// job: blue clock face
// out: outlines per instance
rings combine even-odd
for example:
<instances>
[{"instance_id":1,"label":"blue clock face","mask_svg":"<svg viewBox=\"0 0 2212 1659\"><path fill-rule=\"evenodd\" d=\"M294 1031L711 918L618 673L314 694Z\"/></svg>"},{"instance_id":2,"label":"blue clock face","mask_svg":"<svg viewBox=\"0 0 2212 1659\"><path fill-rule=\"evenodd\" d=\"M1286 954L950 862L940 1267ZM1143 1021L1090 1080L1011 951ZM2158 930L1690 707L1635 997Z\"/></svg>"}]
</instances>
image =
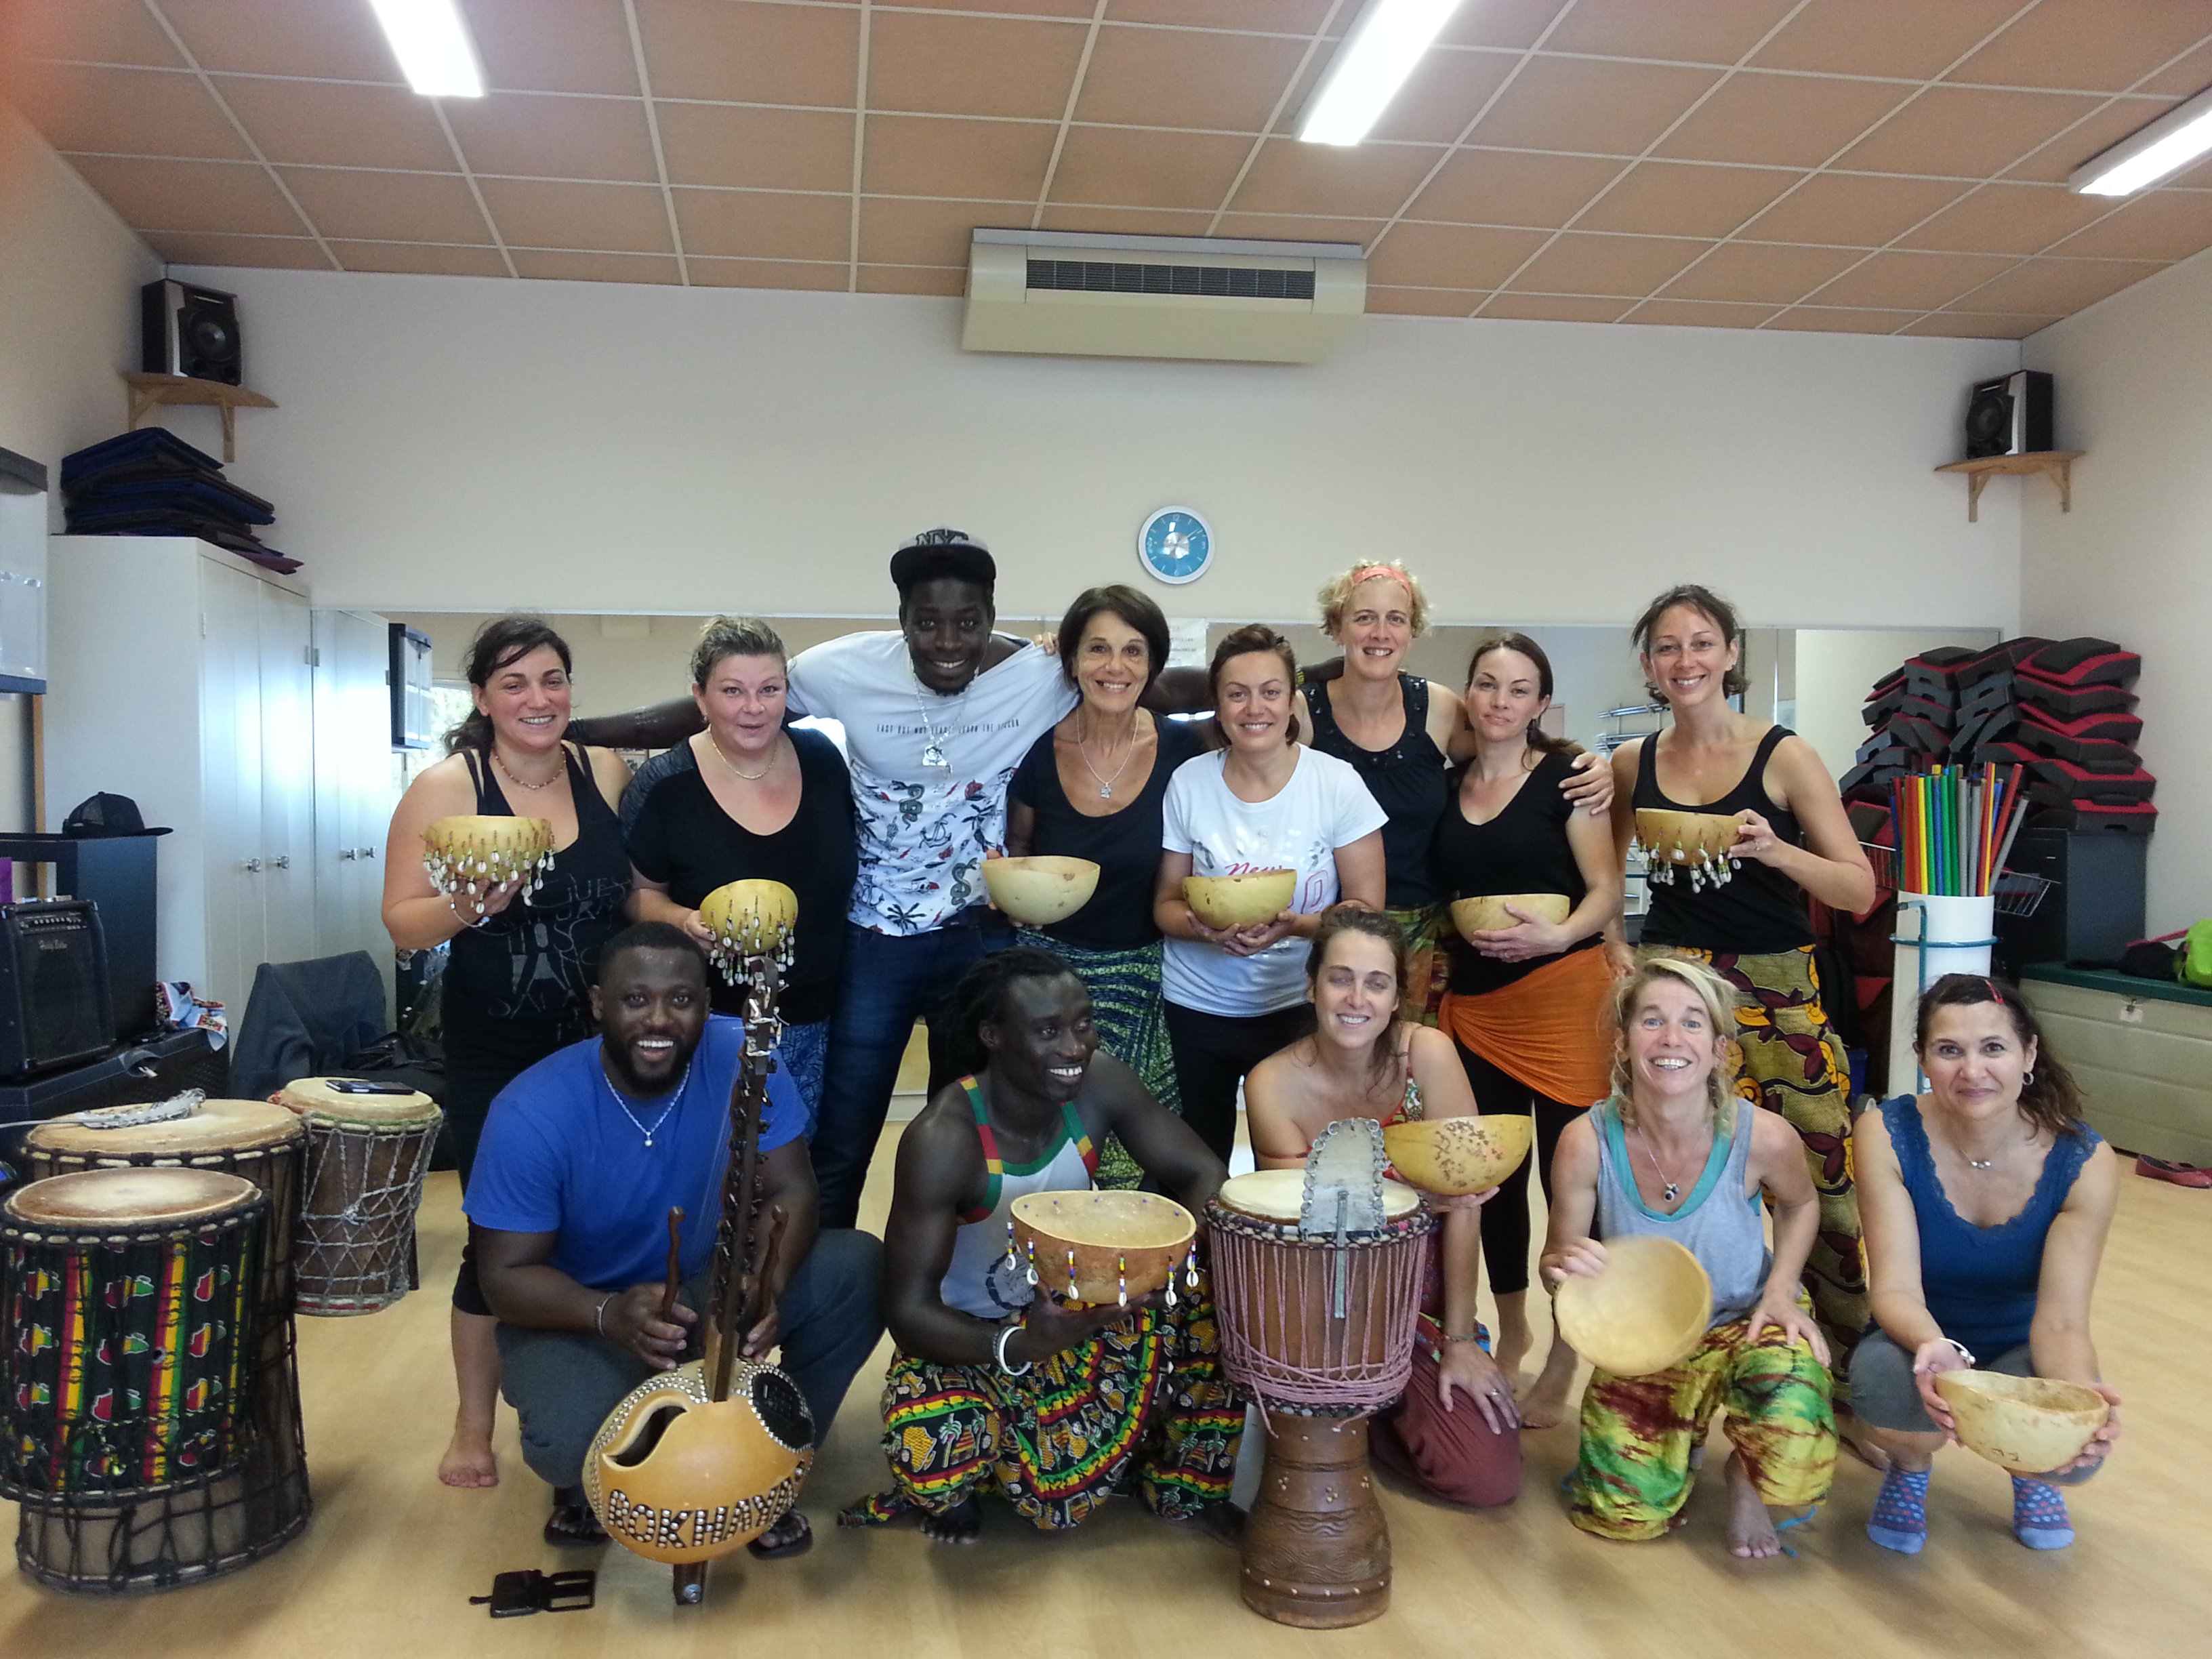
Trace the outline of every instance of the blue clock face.
<instances>
[{"instance_id":1,"label":"blue clock face","mask_svg":"<svg viewBox=\"0 0 2212 1659\"><path fill-rule=\"evenodd\" d=\"M1173 507L1158 510L1146 520L1138 536L1138 554L1147 572L1166 583L1181 584L1194 580L1205 573L1214 554L1211 529L1199 514L1185 507Z\"/></svg>"}]
</instances>

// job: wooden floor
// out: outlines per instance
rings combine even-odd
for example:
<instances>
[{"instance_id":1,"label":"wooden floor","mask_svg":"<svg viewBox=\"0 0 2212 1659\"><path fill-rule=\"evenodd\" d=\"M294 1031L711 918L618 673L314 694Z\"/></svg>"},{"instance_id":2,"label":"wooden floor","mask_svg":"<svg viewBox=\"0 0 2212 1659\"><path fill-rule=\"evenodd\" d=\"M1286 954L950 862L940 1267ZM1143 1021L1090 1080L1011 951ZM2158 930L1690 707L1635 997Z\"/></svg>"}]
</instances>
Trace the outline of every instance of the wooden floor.
<instances>
[{"instance_id":1,"label":"wooden floor","mask_svg":"<svg viewBox=\"0 0 2212 1659\"><path fill-rule=\"evenodd\" d=\"M1572 1427L1529 1436L1522 1497L1502 1512L1455 1512L1398 1488L1384 1492L1397 1563L1392 1611L1363 1630L1325 1634L1284 1631L1241 1607L1233 1553L1118 1504L1070 1538L1041 1538L997 1508L977 1548L935 1548L908 1529L839 1533L830 1524L836 1508L881 1483L874 1369L856 1382L804 1497L820 1541L807 1558L765 1566L740 1555L717 1567L705 1607L675 1608L667 1571L615 1548L562 1553L539 1541L547 1492L520 1463L509 1413L499 1435L505 1482L489 1492L447 1490L432 1475L451 1415L445 1298L461 1237L453 1176L434 1176L422 1226L424 1291L374 1317L301 1321L301 1351L316 1515L300 1540L242 1573L161 1595L110 1601L53 1595L16 1574L0 1581L0 1655L20 1659L95 1653L313 1659L457 1654L720 1656L743 1640L773 1644L779 1659L1008 1652L1133 1656L1199 1648L1215 1659L1326 1653L1336 1659L1466 1651L1577 1659L1757 1659L2191 1655L2212 1652L2212 1438L2205 1431L2212 1346L2212 1196L2127 1176L2097 1310L2107 1372L2129 1398L2129 1432L2107 1473L2071 1498L2080 1541L2068 1553L2039 1557L2011 1540L2004 1475L1956 1449L1939 1460L1928 1553L1910 1560L1875 1549L1863 1535L1876 1479L1848 1460L1819 1519L1790 1535L1798 1558L1735 1564L1719 1548L1719 1492L1698 1493L1686 1528L1657 1543L1612 1545L1580 1534L1565 1521L1554 1489L1574 1455ZM466 1598L487 1591L496 1570L596 1565L595 1610L492 1622ZM868 1216L880 1218L889 1157L878 1158Z\"/></svg>"}]
</instances>

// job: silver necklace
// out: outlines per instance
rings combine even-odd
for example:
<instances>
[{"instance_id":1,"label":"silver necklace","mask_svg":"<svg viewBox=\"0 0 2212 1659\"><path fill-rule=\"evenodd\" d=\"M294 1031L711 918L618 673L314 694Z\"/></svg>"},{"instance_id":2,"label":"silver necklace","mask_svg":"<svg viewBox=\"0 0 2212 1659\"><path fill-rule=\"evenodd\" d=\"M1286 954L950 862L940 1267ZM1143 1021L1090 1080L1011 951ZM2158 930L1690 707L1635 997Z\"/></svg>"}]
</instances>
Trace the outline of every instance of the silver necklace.
<instances>
[{"instance_id":1,"label":"silver necklace","mask_svg":"<svg viewBox=\"0 0 2212 1659\"><path fill-rule=\"evenodd\" d=\"M1089 759L1085 747L1086 738L1079 735L1078 741L1079 754L1092 777L1099 785L1099 799L1112 799L1113 785L1122 775L1133 755L1136 732L1133 722L1131 737L1121 763L1109 777L1102 777Z\"/></svg>"},{"instance_id":2,"label":"silver necklace","mask_svg":"<svg viewBox=\"0 0 2212 1659\"><path fill-rule=\"evenodd\" d=\"M1637 1136L1655 1170L1663 1183L1662 1202L1671 1204L1678 1199L1680 1192L1680 1183L1670 1178L1657 1159L1656 1154L1639 1124L1635 1126Z\"/></svg>"},{"instance_id":3,"label":"silver necklace","mask_svg":"<svg viewBox=\"0 0 2212 1659\"><path fill-rule=\"evenodd\" d=\"M603 1064L600 1075L610 1094L642 1137L645 1147L649 1150L654 1145L654 1138L679 1103L689 1077L690 1066L688 1061L686 1068L666 1104L650 1128L632 1111L627 1101L605 1074Z\"/></svg>"},{"instance_id":4,"label":"silver necklace","mask_svg":"<svg viewBox=\"0 0 2212 1659\"><path fill-rule=\"evenodd\" d=\"M917 679L915 692L918 713L924 726L927 741L921 757L922 764L927 768L950 772L951 768L945 743L951 734L949 726L945 732L940 733L931 721L922 693L923 690ZM965 688L959 695L961 705L964 708Z\"/></svg>"}]
</instances>

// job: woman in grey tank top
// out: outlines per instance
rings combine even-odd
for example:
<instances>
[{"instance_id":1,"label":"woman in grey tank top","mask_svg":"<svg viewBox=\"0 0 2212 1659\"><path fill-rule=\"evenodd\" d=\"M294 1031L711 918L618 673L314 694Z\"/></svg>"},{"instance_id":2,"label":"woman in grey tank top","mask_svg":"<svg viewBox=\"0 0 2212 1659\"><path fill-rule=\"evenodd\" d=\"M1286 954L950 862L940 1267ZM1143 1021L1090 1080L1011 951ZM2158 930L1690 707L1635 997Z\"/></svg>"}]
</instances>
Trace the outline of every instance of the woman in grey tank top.
<instances>
[{"instance_id":1,"label":"woman in grey tank top","mask_svg":"<svg viewBox=\"0 0 2212 1659\"><path fill-rule=\"evenodd\" d=\"M1701 1344L1669 1369L1631 1377L1595 1369L1582 1405L1580 1459L1568 1482L1571 1520L1582 1529L1619 1540L1656 1538L1675 1526L1696 1476L1692 1459L1717 1411L1729 1442L1728 1546L1735 1556L1756 1559L1782 1553L1778 1530L1800 1522L1828 1491L1837 1452L1827 1350L1798 1281L1819 1221L1818 1202L1796 1136L1784 1120L1737 1097L1727 1038L1733 1028L1733 992L1705 963L1664 956L1647 962L1616 986L1612 1006L1615 1042L1612 1097L1566 1128L1555 1160L1550 1231L1539 1272L1553 1290L1568 1276L1602 1277L1607 1238L1666 1237L1692 1252L1712 1282L1712 1318ZM1773 1210L1773 1249L1765 1243L1763 1206Z\"/></svg>"}]
</instances>

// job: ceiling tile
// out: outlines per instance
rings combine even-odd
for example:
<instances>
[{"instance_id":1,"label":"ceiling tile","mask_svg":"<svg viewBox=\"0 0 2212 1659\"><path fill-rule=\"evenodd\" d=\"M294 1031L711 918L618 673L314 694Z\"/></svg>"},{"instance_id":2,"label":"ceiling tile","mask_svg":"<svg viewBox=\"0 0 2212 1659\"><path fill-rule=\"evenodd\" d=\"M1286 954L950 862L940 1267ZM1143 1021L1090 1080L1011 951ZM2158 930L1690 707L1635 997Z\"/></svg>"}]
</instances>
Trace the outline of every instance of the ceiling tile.
<instances>
[{"instance_id":1,"label":"ceiling tile","mask_svg":"<svg viewBox=\"0 0 2212 1659\"><path fill-rule=\"evenodd\" d=\"M561 179L654 180L656 170L641 100L506 94L474 100L446 100L443 106L469 167L477 173Z\"/></svg>"},{"instance_id":2,"label":"ceiling tile","mask_svg":"<svg viewBox=\"0 0 2212 1659\"><path fill-rule=\"evenodd\" d=\"M2169 101L2129 97L2094 111L2003 172L2007 178L2054 183L2065 183L2075 170L2162 115L2172 106Z\"/></svg>"},{"instance_id":3,"label":"ceiling tile","mask_svg":"<svg viewBox=\"0 0 2212 1659\"><path fill-rule=\"evenodd\" d=\"M489 246L428 246L412 244L367 241L335 241L331 245L347 270L452 276L506 277L508 272L496 249Z\"/></svg>"},{"instance_id":4,"label":"ceiling tile","mask_svg":"<svg viewBox=\"0 0 2212 1659\"><path fill-rule=\"evenodd\" d=\"M1886 179L1843 174L1815 174L1746 227L1741 235L1757 240L1873 247L1881 246L1962 196L1970 186L1962 181Z\"/></svg>"},{"instance_id":5,"label":"ceiling tile","mask_svg":"<svg viewBox=\"0 0 2212 1659\"><path fill-rule=\"evenodd\" d=\"M1901 246L1917 249L2024 255L2038 252L2112 210L2108 199L2080 196L2059 185L1991 184L1977 189L1901 240ZM2104 248L2082 251L2103 253Z\"/></svg>"},{"instance_id":6,"label":"ceiling tile","mask_svg":"<svg viewBox=\"0 0 2212 1659\"><path fill-rule=\"evenodd\" d=\"M1907 335L1952 337L2022 338L2060 319L2057 316L2015 313L1941 313L1915 320L1900 331Z\"/></svg>"},{"instance_id":7,"label":"ceiling tile","mask_svg":"<svg viewBox=\"0 0 2212 1659\"><path fill-rule=\"evenodd\" d=\"M1537 320L1600 323L1614 323L1635 303L1632 300L1525 294L1497 294L1484 302L1478 313L1480 317Z\"/></svg>"},{"instance_id":8,"label":"ceiling tile","mask_svg":"<svg viewBox=\"0 0 2212 1659\"><path fill-rule=\"evenodd\" d=\"M1721 64L1735 64L1790 12L1796 0L1667 0L1661 5L1648 0L1579 0L1545 43L1545 50Z\"/></svg>"},{"instance_id":9,"label":"ceiling tile","mask_svg":"<svg viewBox=\"0 0 2212 1659\"><path fill-rule=\"evenodd\" d=\"M1025 227L1030 212L1030 204L954 202L872 197L863 200L860 211L860 258L863 262L886 264L965 266L969 261L972 230L979 227L1000 228Z\"/></svg>"},{"instance_id":10,"label":"ceiling tile","mask_svg":"<svg viewBox=\"0 0 2212 1659\"><path fill-rule=\"evenodd\" d=\"M458 167L451 146L437 124L432 105L403 87L217 76L218 88L266 156L276 162L452 172Z\"/></svg>"},{"instance_id":11,"label":"ceiling tile","mask_svg":"<svg viewBox=\"0 0 2212 1659\"><path fill-rule=\"evenodd\" d=\"M283 168L283 179L315 228L322 235L362 240L483 244L490 240L485 222L464 180L458 176L310 168Z\"/></svg>"},{"instance_id":12,"label":"ceiling tile","mask_svg":"<svg viewBox=\"0 0 2212 1659\"><path fill-rule=\"evenodd\" d=\"M1913 318L1911 311L1888 311L1869 309L1838 309L1795 308L1779 313L1764 326L1796 331L1815 331L1890 334Z\"/></svg>"},{"instance_id":13,"label":"ceiling tile","mask_svg":"<svg viewBox=\"0 0 2212 1659\"><path fill-rule=\"evenodd\" d=\"M863 189L866 193L992 200L1035 200L1042 189L1056 129L1045 124L976 121L870 114L864 136Z\"/></svg>"},{"instance_id":14,"label":"ceiling tile","mask_svg":"<svg viewBox=\"0 0 2212 1659\"><path fill-rule=\"evenodd\" d=\"M1457 140L1503 83L1517 60L1510 54L1492 52L1433 50L1426 53L1373 130L1372 139L1386 142L1449 143ZM1286 112L1293 123L1301 110L1296 100Z\"/></svg>"},{"instance_id":15,"label":"ceiling tile","mask_svg":"<svg viewBox=\"0 0 2212 1659\"><path fill-rule=\"evenodd\" d=\"M204 70L394 82L404 79L368 4L242 5L236 0L161 0L160 9Z\"/></svg>"},{"instance_id":16,"label":"ceiling tile","mask_svg":"<svg viewBox=\"0 0 2212 1659\"><path fill-rule=\"evenodd\" d=\"M1951 302L1948 309L1964 312L2013 312L2066 315L2083 308L2164 268L2156 263L2041 258L2031 261Z\"/></svg>"},{"instance_id":17,"label":"ceiling tile","mask_svg":"<svg viewBox=\"0 0 2212 1659\"><path fill-rule=\"evenodd\" d=\"M1474 142L1493 146L1628 155L1639 155L1717 79L1717 72L1704 69L1539 58L1529 63L1474 131Z\"/></svg>"},{"instance_id":18,"label":"ceiling tile","mask_svg":"<svg viewBox=\"0 0 2212 1659\"><path fill-rule=\"evenodd\" d=\"M1888 252L1875 254L1806 298L1816 305L1921 310L1935 309L2012 267L2015 260L2002 255Z\"/></svg>"},{"instance_id":19,"label":"ceiling tile","mask_svg":"<svg viewBox=\"0 0 2212 1659\"><path fill-rule=\"evenodd\" d=\"M1222 28L1269 33L1311 33L1328 16L1335 0L1112 0L1109 21L1116 23L1147 22L1192 28Z\"/></svg>"},{"instance_id":20,"label":"ceiling tile","mask_svg":"<svg viewBox=\"0 0 2212 1659\"><path fill-rule=\"evenodd\" d=\"M673 183L818 191L850 191L854 117L842 112L769 110L749 106L659 103L655 104L670 179Z\"/></svg>"},{"instance_id":21,"label":"ceiling tile","mask_svg":"<svg viewBox=\"0 0 2212 1659\"><path fill-rule=\"evenodd\" d=\"M1087 30L1065 23L1027 19L932 15L909 12L875 12L870 34L868 101L870 110L1058 120L1063 115Z\"/></svg>"},{"instance_id":22,"label":"ceiling tile","mask_svg":"<svg viewBox=\"0 0 2212 1659\"><path fill-rule=\"evenodd\" d=\"M641 0L638 20L655 96L850 108L858 86L859 14L855 9L735 3L731 0Z\"/></svg>"},{"instance_id":23,"label":"ceiling tile","mask_svg":"<svg viewBox=\"0 0 2212 1659\"><path fill-rule=\"evenodd\" d=\"M1738 304L1668 299L1648 300L1620 319L1624 323L1657 325L1754 328L1776 313L1777 307L1771 304Z\"/></svg>"},{"instance_id":24,"label":"ceiling tile","mask_svg":"<svg viewBox=\"0 0 2212 1659\"><path fill-rule=\"evenodd\" d=\"M1185 30L1107 27L1098 33L1077 103L1075 119L1088 123L1196 129L1253 133L1262 131L1304 52L1302 40Z\"/></svg>"},{"instance_id":25,"label":"ceiling tile","mask_svg":"<svg viewBox=\"0 0 2212 1659\"><path fill-rule=\"evenodd\" d=\"M1570 232L1562 234L1510 284L1517 292L1559 295L1645 296L1661 287L1711 244L1693 240L1586 234Z\"/></svg>"},{"instance_id":26,"label":"ceiling tile","mask_svg":"<svg viewBox=\"0 0 2212 1659\"><path fill-rule=\"evenodd\" d=\"M1424 315L1468 318L1485 296L1479 291L1377 286L1370 283L1366 290L1365 309L1369 314Z\"/></svg>"},{"instance_id":27,"label":"ceiling tile","mask_svg":"<svg viewBox=\"0 0 2212 1659\"><path fill-rule=\"evenodd\" d=\"M1364 249L1382 232L1387 222L1378 219L1352 219L1338 217L1229 214L1222 216L1215 234L1224 237L1255 240L1352 244Z\"/></svg>"},{"instance_id":28,"label":"ceiling tile","mask_svg":"<svg viewBox=\"0 0 2212 1659\"><path fill-rule=\"evenodd\" d=\"M2020 0L1944 0L1938 5L1925 0L1814 0L1754 59L1760 66L1844 75L1882 76L1918 80L1934 76L2020 10Z\"/></svg>"},{"instance_id":29,"label":"ceiling tile","mask_svg":"<svg viewBox=\"0 0 2212 1659\"><path fill-rule=\"evenodd\" d=\"M1480 3L1462 3L1438 37L1440 43L1462 46L1520 49L1534 45L1566 3L1566 0L1480 0Z\"/></svg>"},{"instance_id":30,"label":"ceiling tile","mask_svg":"<svg viewBox=\"0 0 2212 1659\"><path fill-rule=\"evenodd\" d=\"M13 0L0 9L0 65L19 66L31 59L70 59L90 63L180 67L185 62L146 9L134 0Z\"/></svg>"},{"instance_id":31,"label":"ceiling tile","mask_svg":"<svg viewBox=\"0 0 2212 1659\"><path fill-rule=\"evenodd\" d=\"M678 264L674 258L604 252L515 250L512 255L520 276L535 279L677 285L681 279Z\"/></svg>"},{"instance_id":32,"label":"ceiling tile","mask_svg":"<svg viewBox=\"0 0 2212 1659\"><path fill-rule=\"evenodd\" d=\"M512 247L672 253L663 193L655 186L483 178L478 183L501 239Z\"/></svg>"},{"instance_id":33,"label":"ceiling tile","mask_svg":"<svg viewBox=\"0 0 2212 1659\"><path fill-rule=\"evenodd\" d=\"M1475 149L1455 152L1408 210L1410 217L1452 222L1556 228L1563 225L1621 172L1622 163L1610 159L1537 155L1517 151Z\"/></svg>"},{"instance_id":34,"label":"ceiling tile","mask_svg":"<svg viewBox=\"0 0 2212 1659\"><path fill-rule=\"evenodd\" d=\"M1213 216L1212 210L1181 211L1152 209L1124 209L1054 204L1046 207L1038 228L1055 231L1177 236L1206 235Z\"/></svg>"},{"instance_id":35,"label":"ceiling tile","mask_svg":"<svg viewBox=\"0 0 2212 1659\"><path fill-rule=\"evenodd\" d=\"M1773 202L1782 192L1805 175L1777 170L1647 161L1637 164L1614 187L1594 202L1576 224L1577 229L1659 234L1726 236Z\"/></svg>"},{"instance_id":36,"label":"ceiling tile","mask_svg":"<svg viewBox=\"0 0 2212 1659\"><path fill-rule=\"evenodd\" d=\"M638 96L641 93L623 9L598 0L468 0L467 15L489 86L495 89Z\"/></svg>"},{"instance_id":37,"label":"ceiling tile","mask_svg":"<svg viewBox=\"0 0 2212 1659\"><path fill-rule=\"evenodd\" d=\"M2004 85L2115 91L2125 89L2176 55L2200 44L2212 29L2212 17L2203 4L2175 4L2172 0L2042 0L1946 77L1956 81Z\"/></svg>"},{"instance_id":38,"label":"ceiling tile","mask_svg":"<svg viewBox=\"0 0 2212 1659\"><path fill-rule=\"evenodd\" d=\"M197 76L183 72L41 64L14 89L12 99L21 113L58 149L222 160L250 159L251 153Z\"/></svg>"},{"instance_id":39,"label":"ceiling tile","mask_svg":"<svg viewBox=\"0 0 2212 1659\"><path fill-rule=\"evenodd\" d=\"M1793 303L1838 275L1862 255L1857 250L1791 246L1738 241L1721 244L1703 258L1682 271L1663 291L1669 299L1773 305Z\"/></svg>"},{"instance_id":40,"label":"ceiling tile","mask_svg":"<svg viewBox=\"0 0 2212 1659\"><path fill-rule=\"evenodd\" d=\"M2212 84L2212 41L2181 57L2164 70L2145 79L2136 90L2164 97L2182 100Z\"/></svg>"},{"instance_id":41,"label":"ceiling tile","mask_svg":"<svg viewBox=\"0 0 2212 1659\"><path fill-rule=\"evenodd\" d=\"M848 266L842 261L833 264L714 258L691 257L686 259L686 266L694 286L736 287L802 290L846 290L848 279Z\"/></svg>"},{"instance_id":42,"label":"ceiling tile","mask_svg":"<svg viewBox=\"0 0 2212 1659\"><path fill-rule=\"evenodd\" d=\"M1844 154L1836 164L1847 170L1972 177L1987 177L2014 163L2097 106L2098 100L2086 95L1937 86L1929 88Z\"/></svg>"},{"instance_id":43,"label":"ceiling tile","mask_svg":"<svg viewBox=\"0 0 2212 1659\"><path fill-rule=\"evenodd\" d=\"M1295 139L1268 138L1231 204L1240 213L1326 215L1358 217L1395 216L1443 152L1431 147L1373 144L1348 149L1300 143Z\"/></svg>"},{"instance_id":44,"label":"ceiling tile","mask_svg":"<svg viewBox=\"0 0 2212 1659\"><path fill-rule=\"evenodd\" d=\"M686 254L755 258L846 260L850 252L851 200L848 196L811 196L751 191L714 191L679 189L673 192Z\"/></svg>"},{"instance_id":45,"label":"ceiling tile","mask_svg":"<svg viewBox=\"0 0 2212 1659\"><path fill-rule=\"evenodd\" d=\"M1052 183L1051 194L1054 201L1212 211L1218 208L1252 149L1253 140L1238 136L1192 134L1077 126L1069 130Z\"/></svg>"},{"instance_id":46,"label":"ceiling tile","mask_svg":"<svg viewBox=\"0 0 2212 1659\"><path fill-rule=\"evenodd\" d=\"M951 270L892 265L863 265L859 268L859 291L866 293L918 295L959 298L965 291L965 269Z\"/></svg>"},{"instance_id":47,"label":"ceiling tile","mask_svg":"<svg viewBox=\"0 0 2212 1659\"><path fill-rule=\"evenodd\" d=\"M1400 224L1387 235L1370 258L1369 282L1387 285L1488 290L1498 286L1544 244L1548 233L1537 230L1507 230L1448 225Z\"/></svg>"},{"instance_id":48,"label":"ceiling tile","mask_svg":"<svg viewBox=\"0 0 2212 1659\"><path fill-rule=\"evenodd\" d=\"M301 235L306 228L262 167L256 164L77 157L71 164L133 228L277 236Z\"/></svg>"},{"instance_id":49,"label":"ceiling tile","mask_svg":"<svg viewBox=\"0 0 2212 1659\"><path fill-rule=\"evenodd\" d=\"M1903 101L1911 88L1894 82L1742 72L1726 82L1656 149L1656 155L1685 159L1817 167L1846 147Z\"/></svg>"},{"instance_id":50,"label":"ceiling tile","mask_svg":"<svg viewBox=\"0 0 2212 1659\"><path fill-rule=\"evenodd\" d=\"M159 258L167 264L283 269L329 270L331 265L312 240L187 233L151 233L143 238Z\"/></svg>"},{"instance_id":51,"label":"ceiling tile","mask_svg":"<svg viewBox=\"0 0 2212 1659\"><path fill-rule=\"evenodd\" d=\"M2124 204L2098 222L2061 242L2051 252L2064 256L2179 260L2212 246L2212 192L2153 191ZM2093 200L2101 208L2110 208L2110 198L2069 198L2075 201Z\"/></svg>"}]
</instances>

